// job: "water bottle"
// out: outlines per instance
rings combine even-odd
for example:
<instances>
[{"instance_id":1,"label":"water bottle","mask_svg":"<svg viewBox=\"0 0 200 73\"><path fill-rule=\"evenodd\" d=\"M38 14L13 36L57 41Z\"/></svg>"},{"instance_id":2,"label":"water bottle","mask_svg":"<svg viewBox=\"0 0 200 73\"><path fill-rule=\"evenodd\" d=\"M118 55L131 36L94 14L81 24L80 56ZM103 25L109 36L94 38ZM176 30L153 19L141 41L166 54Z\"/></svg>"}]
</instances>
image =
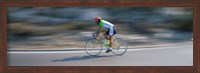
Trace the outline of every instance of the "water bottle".
<instances>
[{"instance_id":1,"label":"water bottle","mask_svg":"<svg viewBox=\"0 0 200 73\"><path fill-rule=\"evenodd\" d=\"M103 45L108 46L108 43L106 42L103 43L105 44Z\"/></svg>"},{"instance_id":2,"label":"water bottle","mask_svg":"<svg viewBox=\"0 0 200 73\"><path fill-rule=\"evenodd\" d=\"M103 36L98 36L101 38L99 39L105 42L103 44L106 46L108 46L108 43L105 41Z\"/></svg>"}]
</instances>

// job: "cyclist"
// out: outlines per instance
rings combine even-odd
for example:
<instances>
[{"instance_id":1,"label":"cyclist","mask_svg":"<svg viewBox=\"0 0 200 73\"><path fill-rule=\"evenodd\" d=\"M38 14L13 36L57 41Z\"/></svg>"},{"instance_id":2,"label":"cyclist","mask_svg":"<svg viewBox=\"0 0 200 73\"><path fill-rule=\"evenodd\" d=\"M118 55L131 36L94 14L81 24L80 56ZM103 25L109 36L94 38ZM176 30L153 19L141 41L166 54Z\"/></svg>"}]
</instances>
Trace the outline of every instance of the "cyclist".
<instances>
[{"instance_id":1,"label":"cyclist","mask_svg":"<svg viewBox=\"0 0 200 73\"><path fill-rule=\"evenodd\" d=\"M97 31L97 37L99 35L102 29L103 26L104 28L108 29L107 32L106 32L103 34L106 39L110 41L108 41L109 47L109 49L108 47L106 53L113 51L112 50L112 43L113 37L116 33L116 30L113 24L105 20L101 19L101 17L97 16L97 18L96 16L94 20L97 25L98 23L99 29Z\"/></svg>"}]
</instances>

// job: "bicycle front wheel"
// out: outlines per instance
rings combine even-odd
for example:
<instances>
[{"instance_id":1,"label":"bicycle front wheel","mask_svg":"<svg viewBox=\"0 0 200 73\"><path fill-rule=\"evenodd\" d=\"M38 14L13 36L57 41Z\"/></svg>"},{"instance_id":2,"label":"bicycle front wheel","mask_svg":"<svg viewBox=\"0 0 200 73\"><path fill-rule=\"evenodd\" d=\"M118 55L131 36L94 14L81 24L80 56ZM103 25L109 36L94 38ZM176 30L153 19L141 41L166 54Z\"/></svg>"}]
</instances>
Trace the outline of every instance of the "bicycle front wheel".
<instances>
[{"instance_id":1,"label":"bicycle front wheel","mask_svg":"<svg viewBox=\"0 0 200 73\"><path fill-rule=\"evenodd\" d=\"M116 38L113 43L112 48L113 48L112 53L114 53L116 55L123 55L127 50L127 45L126 41L120 38Z\"/></svg>"},{"instance_id":2,"label":"bicycle front wheel","mask_svg":"<svg viewBox=\"0 0 200 73\"><path fill-rule=\"evenodd\" d=\"M86 53L91 56L96 56L100 54L102 50L102 46L101 42L95 39L90 39L86 42L85 49Z\"/></svg>"}]
</instances>

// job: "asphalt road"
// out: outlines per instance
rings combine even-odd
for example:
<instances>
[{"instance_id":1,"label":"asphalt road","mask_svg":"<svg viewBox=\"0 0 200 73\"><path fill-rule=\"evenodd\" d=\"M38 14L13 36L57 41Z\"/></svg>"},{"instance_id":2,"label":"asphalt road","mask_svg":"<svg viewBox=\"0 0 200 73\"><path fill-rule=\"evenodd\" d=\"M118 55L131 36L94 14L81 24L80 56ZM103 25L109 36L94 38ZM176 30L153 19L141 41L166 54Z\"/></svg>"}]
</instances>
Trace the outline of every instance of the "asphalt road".
<instances>
[{"instance_id":1,"label":"asphalt road","mask_svg":"<svg viewBox=\"0 0 200 73\"><path fill-rule=\"evenodd\" d=\"M110 53L106 53L103 51L99 56L95 57L88 56L85 51L8 51L8 65L11 66L193 66L193 43L191 42L187 42L187 43L175 45L167 46L152 47L140 48L136 48L132 47L128 49L128 50L124 55L120 56L115 56L114 54Z\"/></svg>"}]
</instances>

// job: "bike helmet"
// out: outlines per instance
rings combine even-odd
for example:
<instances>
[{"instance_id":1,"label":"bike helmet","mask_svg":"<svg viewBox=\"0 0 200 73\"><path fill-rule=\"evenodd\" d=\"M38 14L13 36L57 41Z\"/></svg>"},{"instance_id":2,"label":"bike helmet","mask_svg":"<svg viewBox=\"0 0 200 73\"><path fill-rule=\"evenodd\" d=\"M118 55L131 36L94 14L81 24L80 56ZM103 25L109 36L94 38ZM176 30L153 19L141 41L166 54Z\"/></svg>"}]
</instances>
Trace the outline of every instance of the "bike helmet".
<instances>
[{"instance_id":1,"label":"bike helmet","mask_svg":"<svg viewBox=\"0 0 200 73\"><path fill-rule=\"evenodd\" d=\"M101 19L100 15L99 17L98 15L97 18L96 16L94 20L97 21Z\"/></svg>"}]
</instances>

